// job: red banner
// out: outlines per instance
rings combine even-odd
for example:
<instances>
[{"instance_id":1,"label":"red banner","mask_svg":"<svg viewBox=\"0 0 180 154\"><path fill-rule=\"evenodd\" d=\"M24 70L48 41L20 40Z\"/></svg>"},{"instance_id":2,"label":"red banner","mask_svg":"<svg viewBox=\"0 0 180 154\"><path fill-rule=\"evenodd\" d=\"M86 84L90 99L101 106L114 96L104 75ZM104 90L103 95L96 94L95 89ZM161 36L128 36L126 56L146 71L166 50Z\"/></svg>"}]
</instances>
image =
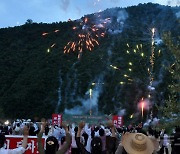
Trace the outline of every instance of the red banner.
<instances>
[{"instance_id":1,"label":"red banner","mask_svg":"<svg viewBox=\"0 0 180 154\"><path fill-rule=\"evenodd\" d=\"M8 149L12 149L20 147L22 145L23 137L24 136L14 135L6 135L6 148ZM36 154L40 152L38 152L38 148L37 137L36 136L28 136L28 142L25 154ZM45 143L45 138L42 138L43 146Z\"/></svg>"},{"instance_id":2,"label":"red banner","mask_svg":"<svg viewBox=\"0 0 180 154\"><path fill-rule=\"evenodd\" d=\"M123 126L123 117L121 116L115 115L111 118L114 118L112 119L114 124L116 127L120 127Z\"/></svg>"},{"instance_id":3,"label":"red banner","mask_svg":"<svg viewBox=\"0 0 180 154\"><path fill-rule=\"evenodd\" d=\"M62 120L62 115L60 114L52 114L52 124L55 125L61 126Z\"/></svg>"}]
</instances>

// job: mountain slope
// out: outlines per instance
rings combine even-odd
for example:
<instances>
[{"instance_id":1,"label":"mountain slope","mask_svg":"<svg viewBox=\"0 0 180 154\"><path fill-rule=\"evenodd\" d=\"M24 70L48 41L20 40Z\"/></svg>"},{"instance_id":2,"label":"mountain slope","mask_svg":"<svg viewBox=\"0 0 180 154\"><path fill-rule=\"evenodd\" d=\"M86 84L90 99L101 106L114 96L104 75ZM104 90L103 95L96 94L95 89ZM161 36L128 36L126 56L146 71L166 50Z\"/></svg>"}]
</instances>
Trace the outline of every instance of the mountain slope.
<instances>
[{"instance_id":1,"label":"mountain slope","mask_svg":"<svg viewBox=\"0 0 180 154\"><path fill-rule=\"evenodd\" d=\"M0 101L0 105L3 115L10 118L21 117L30 118L35 116L42 117L50 117L51 113L58 112L73 114L89 114L90 108L93 114L122 114L121 111L128 117L133 114L139 116L138 104L142 97L148 100L150 110L145 110L145 114L149 115L151 111L156 115L157 114L158 106L162 105L168 94L167 85L171 79L171 75L166 68L173 63L173 57L171 53L163 43L162 36L164 32L171 31L174 40L178 40L179 34L179 24L177 15L179 8L174 8L149 3L125 8L116 8L108 9L102 12L88 15L81 19L74 21L46 24L28 23L19 27L0 29ZM78 42L80 32L86 34L90 33L91 37L95 37L94 32L89 30L93 24L98 30L98 37L96 37L99 45L94 42L94 46L91 52L84 45L82 53L77 50L64 55L64 48L70 40ZM154 52L153 59L154 64L149 60L152 55L152 51ZM153 38L152 38L152 28L155 28L155 33ZM101 33L105 33L104 37L99 36ZM155 41L152 46L152 39ZM152 84L149 84L154 77ZM88 22L84 22L87 18ZM151 94L151 98L147 97ZM73 27L77 28L75 31ZM76 57L80 55L79 59ZM47 35L41 35L47 33Z\"/></svg>"}]
</instances>

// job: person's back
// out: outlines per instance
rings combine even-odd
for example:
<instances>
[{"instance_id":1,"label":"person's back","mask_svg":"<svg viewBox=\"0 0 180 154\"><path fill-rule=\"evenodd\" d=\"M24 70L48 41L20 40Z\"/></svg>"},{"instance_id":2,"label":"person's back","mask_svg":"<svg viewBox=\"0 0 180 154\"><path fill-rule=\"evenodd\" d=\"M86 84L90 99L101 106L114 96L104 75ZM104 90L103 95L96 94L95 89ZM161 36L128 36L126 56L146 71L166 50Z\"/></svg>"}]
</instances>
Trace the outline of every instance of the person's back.
<instances>
[{"instance_id":1,"label":"person's back","mask_svg":"<svg viewBox=\"0 0 180 154\"><path fill-rule=\"evenodd\" d=\"M99 131L99 133L102 143L102 150L105 154L106 148L106 138L104 129L101 128Z\"/></svg>"},{"instance_id":2,"label":"person's back","mask_svg":"<svg viewBox=\"0 0 180 154\"><path fill-rule=\"evenodd\" d=\"M97 137L94 137L91 142L91 153L94 154L101 154L102 152L102 143L101 138Z\"/></svg>"},{"instance_id":3,"label":"person's back","mask_svg":"<svg viewBox=\"0 0 180 154\"><path fill-rule=\"evenodd\" d=\"M56 150L57 152L59 147L58 140L53 136L49 136L46 140L46 147L45 154L55 154L56 152Z\"/></svg>"},{"instance_id":4,"label":"person's back","mask_svg":"<svg viewBox=\"0 0 180 154\"><path fill-rule=\"evenodd\" d=\"M35 136L36 135L34 131L35 131L35 129L33 125L31 124L30 123L29 135L31 136Z\"/></svg>"},{"instance_id":5,"label":"person's back","mask_svg":"<svg viewBox=\"0 0 180 154\"><path fill-rule=\"evenodd\" d=\"M66 142L63 147L59 150L58 151L59 147L59 144L57 138L53 136L49 136L46 140L46 150L44 150L42 143L42 136L45 130L46 121L45 123L43 120L41 127L41 129L37 136L39 137L37 138L38 144L38 150L40 154L65 154L66 152L69 148L70 147L72 138L68 130L67 125L63 124L62 125L66 132L66 136L65 138Z\"/></svg>"},{"instance_id":6,"label":"person's back","mask_svg":"<svg viewBox=\"0 0 180 154\"><path fill-rule=\"evenodd\" d=\"M59 130L58 126L54 126L53 132L52 136L56 137L57 140L61 139L60 138L60 128Z\"/></svg>"}]
</instances>

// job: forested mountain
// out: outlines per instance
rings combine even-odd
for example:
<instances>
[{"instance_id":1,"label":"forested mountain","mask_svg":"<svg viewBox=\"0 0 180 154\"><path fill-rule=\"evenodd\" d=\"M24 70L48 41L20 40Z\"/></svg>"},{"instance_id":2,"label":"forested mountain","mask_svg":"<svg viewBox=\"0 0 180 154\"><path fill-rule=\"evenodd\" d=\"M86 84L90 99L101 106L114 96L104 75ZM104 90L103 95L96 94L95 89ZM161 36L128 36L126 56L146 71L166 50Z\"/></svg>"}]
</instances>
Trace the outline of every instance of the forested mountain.
<instances>
[{"instance_id":1,"label":"forested mountain","mask_svg":"<svg viewBox=\"0 0 180 154\"><path fill-rule=\"evenodd\" d=\"M87 15L78 20L48 24L42 23L34 23L29 19L24 25L11 28L4 28L0 29L0 117L15 118L50 117L53 112L72 114L89 114L90 108L93 115L110 114L124 114L128 119L130 115L139 116L138 104L142 98L148 102L148 106L145 111L145 115L149 116L151 111L155 117L159 114L159 107L163 105L168 96L169 91L167 87L172 80L172 74L166 69L174 63L174 57L169 48L165 44L163 38L163 34L167 32L171 32L171 39L177 44L180 36L179 15L180 7L175 7L163 6L156 4L149 3L125 8L112 8L98 13ZM84 38L79 36L84 34ZM63 53L69 50L69 53Z\"/></svg>"}]
</instances>

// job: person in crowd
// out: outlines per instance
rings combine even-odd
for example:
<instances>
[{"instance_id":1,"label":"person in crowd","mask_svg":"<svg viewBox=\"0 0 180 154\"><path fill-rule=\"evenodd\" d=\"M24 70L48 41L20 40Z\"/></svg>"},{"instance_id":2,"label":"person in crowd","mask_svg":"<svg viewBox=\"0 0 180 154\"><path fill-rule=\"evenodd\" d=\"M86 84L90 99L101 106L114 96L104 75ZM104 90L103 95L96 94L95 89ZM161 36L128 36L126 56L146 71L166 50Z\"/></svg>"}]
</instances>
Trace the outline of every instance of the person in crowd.
<instances>
[{"instance_id":1,"label":"person in crowd","mask_svg":"<svg viewBox=\"0 0 180 154\"><path fill-rule=\"evenodd\" d=\"M169 152L168 148L170 144L169 142L169 138L165 129L164 128L161 132L161 136L162 144L161 148L159 152L160 154L164 154L165 151L165 154L169 154Z\"/></svg>"},{"instance_id":2,"label":"person in crowd","mask_svg":"<svg viewBox=\"0 0 180 154\"><path fill-rule=\"evenodd\" d=\"M147 135L148 133L148 136L151 140L153 142L154 148L153 154L157 154L158 153L160 149L159 140L159 133L155 130L154 130L150 127L148 130Z\"/></svg>"},{"instance_id":3,"label":"person in crowd","mask_svg":"<svg viewBox=\"0 0 180 154\"><path fill-rule=\"evenodd\" d=\"M22 146L14 149L5 149L4 146L6 139L4 134L0 134L0 154L22 154L24 153L27 146L27 141L29 133L29 130L27 126L25 126L23 130L23 135L24 133Z\"/></svg>"},{"instance_id":4,"label":"person in crowd","mask_svg":"<svg viewBox=\"0 0 180 154\"><path fill-rule=\"evenodd\" d=\"M61 139L61 141L59 143L59 150L63 148L66 144L66 139L64 135ZM71 154L71 147L64 153L65 154Z\"/></svg>"},{"instance_id":5,"label":"person in crowd","mask_svg":"<svg viewBox=\"0 0 180 154\"><path fill-rule=\"evenodd\" d=\"M45 129L45 135L47 136L49 132L49 126L50 125L46 124Z\"/></svg>"},{"instance_id":6,"label":"person in crowd","mask_svg":"<svg viewBox=\"0 0 180 154\"><path fill-rule=\"evenodd\" d=\"M52 136L57 137L55 138L59 141L61 141L60 134L61 129L57 126L59 125L54 125L53 129ZM45 126L45 128L46 128L46 127Z\"/></svg>"},{"instance_id":7,"label":"person in crowd","mask_svg":"<svg viewBox=\"0 0 180 154\"><path fill-rule=\"evenodd\" d=\"M172 139L172 154L179 154L180 152L180 127L176 127L175 132Z\"/></svg>"},{"instance_id":8,"label":"person in crowd","mask_svg":"<svg viewBox=\"0 0 180 154\"><path fill-rule=\"evenodd\" d=\"M84 122L80 122L78 128L78 130L76 140L77 147L79 148L81 154L84 154L88 153L90 152L86 151L85 145L81 142L80 137L81 137L81 133L85 125L85 124ZM92 152L95 152L95 149L97 154L101 154L102 148L102 143L100 137L98 141L98 137L95 138L95 136L91 141L92 144L93 142L93 146L91 143L91 153L94 154L96 154ZM93 140L94 138L94 142Z\"/></svg>"},{"instance_id":9,"label":"person in crowd","mask_svg":"<svg viewBox=\"0 0 180 154\"><path fill-rule=\"evenodd\" d=\"M33 123L30 123L30 124L29 128L30 127L29 131L29 135L32 136L36 136L35 131L35 127L34 129Z\"/></svg>"},{"instance_id":10,"label":"person in crowd","mask_svg":"<svg viewBox=\"0 0 180 154\"><path fill-rule=\"evenodd\" d=\"M105 132L103 128L100 128L99 131L99 135L102 142L102 153L105 154L106 154L106 137Z\"/></svg>"},{"instance_id":11,"label":"person in crowd","mask_svg":"<svg viewBox=\"0 0 180 154\"><path fill-rule=\"evenodd\" d=\"M14 128L14 135L21 135L21 132L20 123L17 123Z\"/></svg>"},{"instance_id":12,"label":"person in crowd","mask_svg":"<svg viewBox=\"0 0 180 154\"><path fill-rule=\"evenodd\" d=\"M33 124L34 128L34 131L35 137L39 132L40 131L37 123L36 120Z\"/></svg>"},{"instance_id":13,"label":"person in crowd","mask_svg":"<svg viewBox=\"0 0 180 154\"><path fill-rule=\"evenodd\" d=\"M94 128L93 132L92 129L90 132L90 128L85 128L85 130L89 136L88 138L87 145L85 145L81 142L80 137L82 136L81 134L83 131L83 129L85 125L84 121L79 123L78 131L76 139L76 143L78 148L79 148L81 154L91 153L92 154L100 154L105 153L105 150L103 148L103 144L99 134L99 132L100 127L94 127ZM115 131L114 126L112 122L108 122L108 126L111 130L111 136L108 136L108 138L106 138L106 152L109 154L113 153L113 151L115 151L114 145L115 145L116 138L115 137ZM100 134L103 136L104 134L102 131Z\"/></svg>"},{"instance_id":14,"label":"person in crowd","mask_svg":"<svg viewBox=\"0 0 180 154\"><path fill-rule=\"evenodd\" d=\"M66 142L63 147L59 150L58 151L59 147L59 144L57 139L53 136L49 136L46 140L46 150L43 149L42 142L42 136L45 131L45 128L46 124L45 120L42 120L41 130L40 131L37 136L38 136L38 140L37 138L38 144L38 150L40 154L65 154L69 148L70 147L72 138L69 132L67 125L64 123L62 123L62 127L64 128L66 133L66 137L65 138Z\"/></svg>"},{"instance_id":15,"label":"person in crowd","mask_svg":"<svg viewBox=\"0 0 180 154\"><path fill-rule=\"evenodd\" d=\"M108 129L109 127L110 129L109 133L106 134L106 153L109 154L114 154L117 148L116 145L117 139L116 138L115 131L115 127L112 121L108 121L107 125Z\"/></svg>"},{"instance_id":16,"label":"person in crowd","mask_svg":"<svg viewBox=\"0 0 180 154\"><path fill-rule=\"evenodd\" d=\"M5 135L10 135L8 128L8 126L4 125L2 128L2 129L1 133Z\"/></svg>"},{"instance_id":17,"label":"person in crowd","mask_svg":"<svg viewBox=\"0 0 180 154\"><path fill-rule=\"evenodd\" d=\"M115 154L153 154L153 152L155 148L153 144L153 143L150 138L147 138L149 137L141 133L130 133L128 132L123 135L122 140L117 149Z\"/></svg>"},{"instance_id":18,"label":"person in crowd","mask_svg":"<svg viewBox=\"0 0 180 154\"><path fill-rule=\"evenodd\" d=\"M88 136L87 143L84 145L87 152L90 153L91 153L91 142L95 135L95 131L94 130L90 130L94 128L90 127L89 126L86 122L84 129L85 132Z\"/></svg>"},{"instance_id":19,"label":"person in crowd","mask_svg":"<svg viewBox=\"0 0 180 154\"><path fill-rule=\"evenodd\" d=\"M77 146L75 138L76 138L78 130L78 128L79 127L75 126L75 124L72 124L71 132L72 138L71 150L72 154L79 154L79 148Z\"/></svg>"},{"instance_id":20,"label":"person in crowd","mask_svg":"<svg viewBox=\"0 0 180 154\"><path fill-rule=\"evenodd\" d=\"M3 125L0 124L0 134L3 130Z\"/></svg>"}]
</instances>

